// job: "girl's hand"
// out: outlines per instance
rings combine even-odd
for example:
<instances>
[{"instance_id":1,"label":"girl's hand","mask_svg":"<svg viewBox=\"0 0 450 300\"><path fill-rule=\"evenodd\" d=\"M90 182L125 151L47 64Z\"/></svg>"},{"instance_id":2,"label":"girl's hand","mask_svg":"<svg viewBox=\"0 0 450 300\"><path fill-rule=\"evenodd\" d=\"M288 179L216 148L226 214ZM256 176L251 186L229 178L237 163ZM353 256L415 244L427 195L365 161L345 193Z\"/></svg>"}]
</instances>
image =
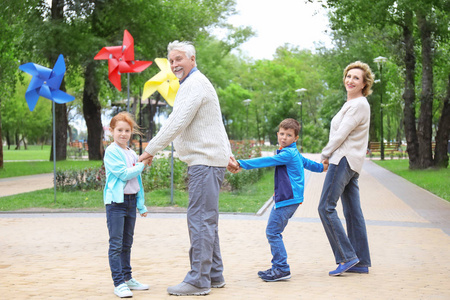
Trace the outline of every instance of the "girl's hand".
<instances>
[{"instance_id":1,"label":"girl's hand","mask_svg":"<svg viewBox=\"0 0 450 300\"><path fill-rule=\"evenodd\" d=\"M140 214L142 218L143 217L147 217L147 212Z\"/></svg>"}]
</instances>

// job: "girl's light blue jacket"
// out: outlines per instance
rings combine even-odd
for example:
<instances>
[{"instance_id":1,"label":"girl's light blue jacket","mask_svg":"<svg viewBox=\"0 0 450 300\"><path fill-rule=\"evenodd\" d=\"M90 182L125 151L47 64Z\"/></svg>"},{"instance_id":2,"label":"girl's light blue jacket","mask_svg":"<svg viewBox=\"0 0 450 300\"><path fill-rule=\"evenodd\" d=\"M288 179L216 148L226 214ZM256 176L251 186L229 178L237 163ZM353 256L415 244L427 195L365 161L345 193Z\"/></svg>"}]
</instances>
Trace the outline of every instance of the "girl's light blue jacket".
<instances>
[{"instance_id":1,"label":"girl's light blue jacket","mask_svg":"<svg viewBox=\"0 0 450 300\"><path fill-rule=\"evenodd\" d=\"M112 202L119 203L124 203L124 189L127 181L135 177L137 177L140 188L139 192L137 194L137 207L140 214L147 212L147 209L145 205L144 191L142 183L141 173L145 166L142 162L137 162L135 166L131 168L127 168L125 155L119 147L113 144L112 144L106 148L104 160L106 175L106 180L105 187L103 192L104 204L111 204Z\"/></svg>"}]
</instances>

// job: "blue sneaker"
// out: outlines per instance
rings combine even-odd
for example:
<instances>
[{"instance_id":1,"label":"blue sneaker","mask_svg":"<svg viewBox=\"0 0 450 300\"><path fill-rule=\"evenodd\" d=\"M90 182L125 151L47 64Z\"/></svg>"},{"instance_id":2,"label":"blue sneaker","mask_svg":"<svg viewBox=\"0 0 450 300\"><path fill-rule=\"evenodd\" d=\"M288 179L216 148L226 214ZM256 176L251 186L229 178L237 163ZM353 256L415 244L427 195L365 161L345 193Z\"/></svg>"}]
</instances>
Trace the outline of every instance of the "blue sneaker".
<instances>
[{"instance_id":1,"label":"blue sneaker","mask_svg":"<svg viewBox=\"0 0 450 300\"><path fill-rule=\"evenodd\" d=\"M339 264L336 270L332 271L329 272L329 275L332 276L337 276L342 274L358 263L359 263L359 259L357 258L356 258L352 260L344 263Z\"/></svg>"},{"instance_id":2,"label":"blue sneaker","mask_svg":"<svg viewBox=\"0 0 450 300\"><path fill-rule=\"evenodd\" d=\"M369 272L369 268L367 267L362 267L354 266L352 267L345 272L353 273L368 274Z\"/></svg>"},{"instance_id":3,"label":"blue sneaker","mask_svg":"<svg viewBox=\"0 0 450 300\"><path fill-rule=\"evenodd\" d=\"M259 277L260 277L265 274L269 274L271 272L272 268L270 268L264 271L258 271L258 273L257 273Z\"/></svg>"},{"instance_id":4,"label":"blue sneaker","mask_svg":"<svg viewBox=\"0 0 450 300\"><path fill-rule=\"evenodd\" d=\"M290 279L291 278L291 274L290 271L284 272L278 269L271 269L270 272L261 274L260 277L263 280L267 282L272 282L277 281Z\"/></svg>"}]
</instances>

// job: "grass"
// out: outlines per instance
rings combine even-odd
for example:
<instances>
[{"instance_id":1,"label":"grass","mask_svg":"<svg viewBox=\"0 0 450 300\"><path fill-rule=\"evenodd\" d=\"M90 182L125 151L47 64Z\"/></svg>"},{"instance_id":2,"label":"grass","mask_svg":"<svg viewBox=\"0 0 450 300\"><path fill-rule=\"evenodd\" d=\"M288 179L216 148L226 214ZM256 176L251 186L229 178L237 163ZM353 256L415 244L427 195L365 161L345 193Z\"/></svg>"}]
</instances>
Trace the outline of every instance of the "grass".
<instances>
[{"instance_id":1,"label":"grass","mask_svg":"<svg viewBox=\"0 0 450 300\"><path fill-rule=\"evenodd\" d=\"M24 209L37 209L41 208L50 209L64 209L88 211L97 210L103 210L103 198L102 191L57 192L56 197L56 203L54 203L54 194L53 189L45 189L37 191L4 197L0 197L0 211L14 211ZM269 198L273 193L273 171L265 173L260 181L253 185L245 187L239 192L230 192L224 191L220 193L219 212L235 212L256 213ZM160 206L162 207L170 205L170 190L154 190L146 193L146 206ZM188 193L183 191L174 191L174 206L187 207L188 203Z\"/></svg>"},{"instance_id":2,"label":"grass","mask_svg":"<svg viewBox=\"0 0 450 300\"><path fill-rule=\"evenodd\" d=\"M409 169L409 160L403 159L398 160L383 160L385 161L372 160L379 165L415 184L448 201L450 201L450 168L442 169L412 170Z\"/></svg>"},{"instance_id":3,"label":"grass","mask_svg":"<svg viewBox=\"0 0 450 300\"><path fill-rule=\"evenodd\" d=\"M11 177L31 175L47 173L53 173L53 162L47 161L22 161L18 162L5 162L3 169L0 169L0 178L6 178ZM72 169L82 169L92 167L98 167L102 165L102 161L67 161L56 161L56 168L61 170Z\"/></svg>"},{"instance_id":4,"label":"grass","mask_svg":"<svg viewBox=\"0 0 450 300\"><path fill-rule=\"evenodd\" d=\"M7 147L3 147L3 157L4 161L13 160L15 161L20 160L40 160L49 161L50 157L51 145L45 145L44 146L38 145L31 145L27 146L27 151L22 146L20 150L16 150L12 149L16 146L13 145L9 151Z\"/></svg>"}]
</instances>

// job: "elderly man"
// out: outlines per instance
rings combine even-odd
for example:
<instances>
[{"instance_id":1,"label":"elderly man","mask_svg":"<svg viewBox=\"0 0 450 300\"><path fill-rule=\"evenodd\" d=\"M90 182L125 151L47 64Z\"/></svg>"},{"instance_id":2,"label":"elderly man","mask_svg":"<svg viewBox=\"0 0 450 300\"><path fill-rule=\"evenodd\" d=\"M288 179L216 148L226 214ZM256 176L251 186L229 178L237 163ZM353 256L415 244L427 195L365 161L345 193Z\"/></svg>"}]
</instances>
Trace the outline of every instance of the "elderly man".
<instances>
[{"instance_id":1,"label":"elderly man","mask_svg":"<svg viewBox=\"0 0 450 300\"><path fill-rule=\"evenodd\" d=\"M175 41L168 45L168 58L173 72L180 80L180 87L177 94L172 112L158 133L149 143L139 161L151 158L159 151L163 150L172 140L180 159L188 164L189 189L189 202L187 214L187 220L191 244L189 253L191 268L182 282L167 289L169 294L182 296L191 295L205 295L210 293L211 287L220 288L225 285L218 233L218 207L219 191L229 162L233 161L228 137L223 124L220 107L217 94L211 83L196 67L195 47L190 43Z\"/></svg>"}]
</instances>

